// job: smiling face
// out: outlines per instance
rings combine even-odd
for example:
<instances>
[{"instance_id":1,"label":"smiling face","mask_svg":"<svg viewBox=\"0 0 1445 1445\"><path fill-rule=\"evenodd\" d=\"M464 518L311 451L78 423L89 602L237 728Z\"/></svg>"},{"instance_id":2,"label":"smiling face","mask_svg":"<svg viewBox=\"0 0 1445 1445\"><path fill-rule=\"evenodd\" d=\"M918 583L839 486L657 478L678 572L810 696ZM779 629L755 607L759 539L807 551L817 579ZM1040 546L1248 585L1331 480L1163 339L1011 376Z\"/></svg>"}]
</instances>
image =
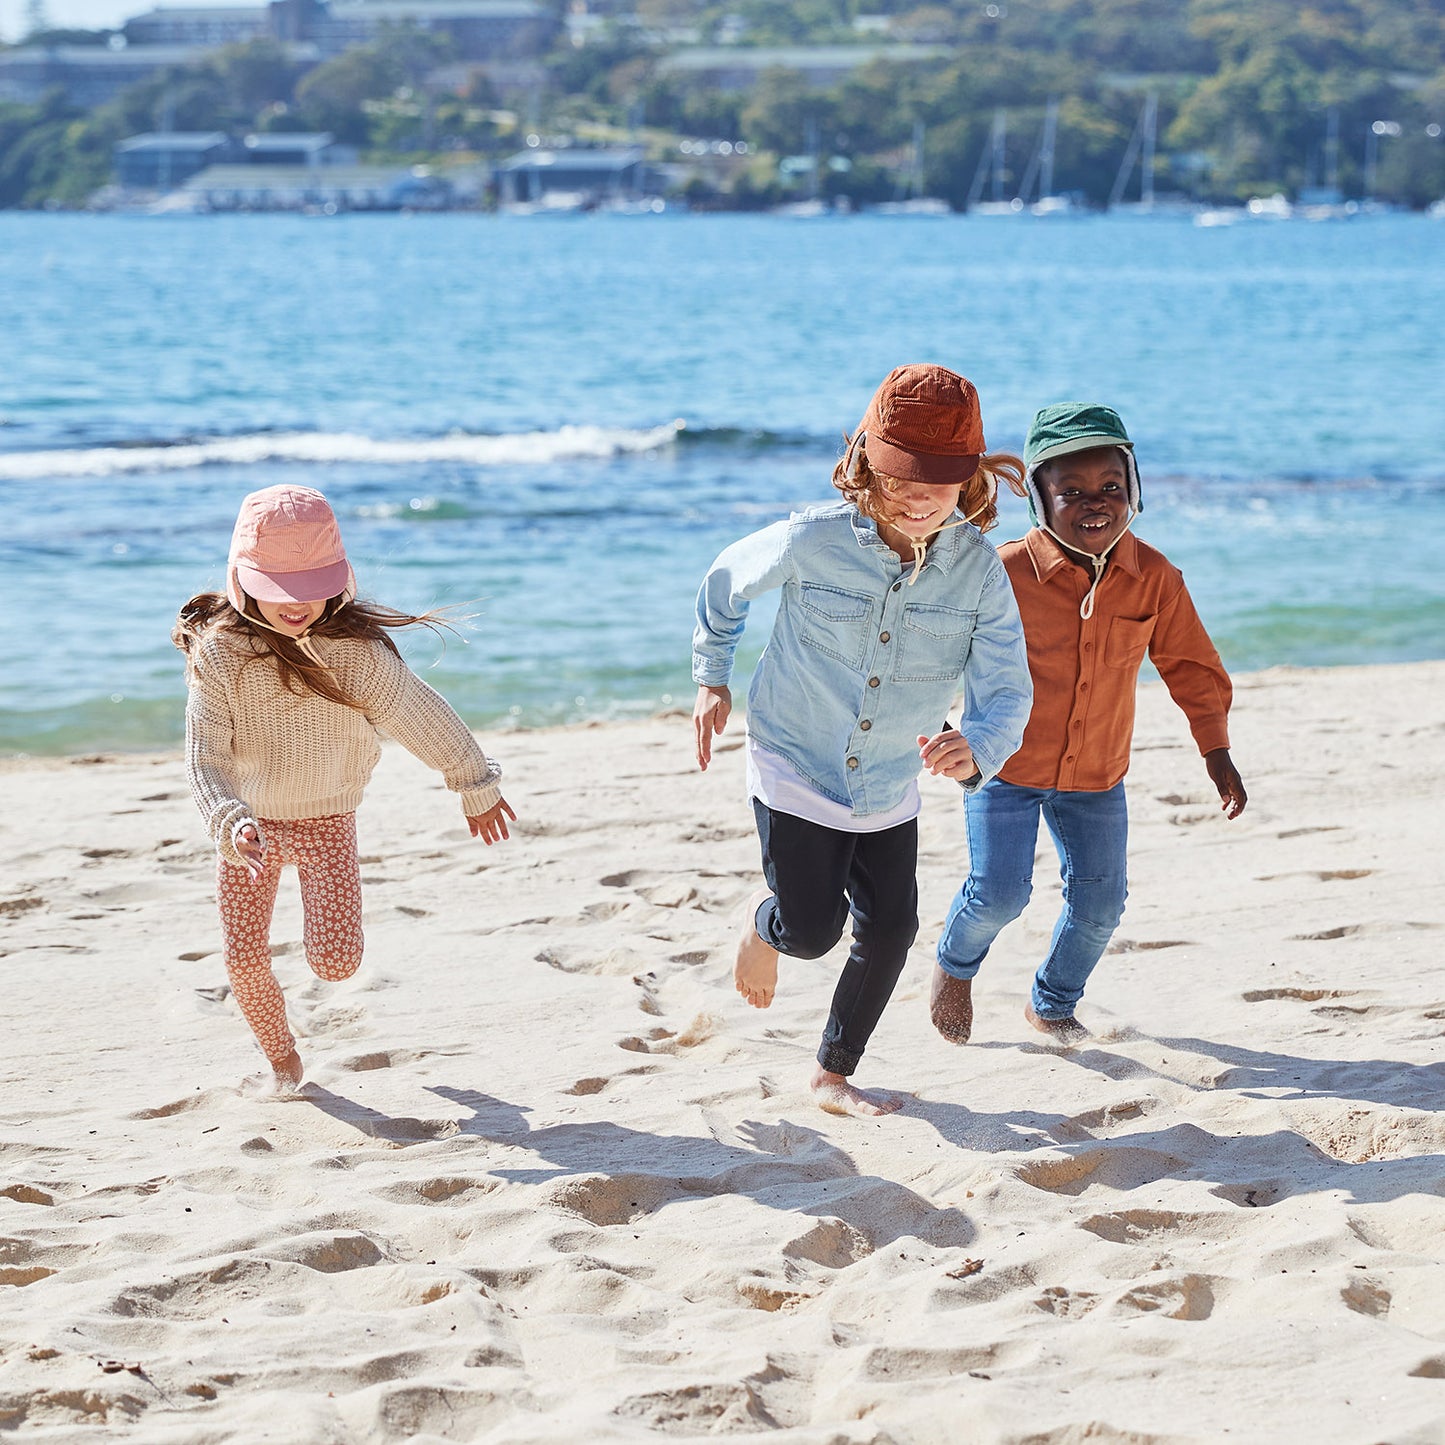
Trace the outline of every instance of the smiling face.
<instances>
[{"instance_id":1,"label":"smiling face","mask_svg":"<svg viewBox=\"0 0 1445 1445\"><path fill-rule=\"evenodd\" d=\"M958 504L961 488L958 484L928 484L899 479L875 473L881 488L880 500L884 503L878 519L880 534L891 543L890 532L909 540L924 540L936 532L948 521Z\"/></svg>"},{"instance_id":2,"label":"smiling face","mask_svg":"<svg viewBox=\"0 0 1445 1445\"><path fill-rule=\"evenodd\" d=\"M1041 464L1036 474L1044 500L1047 524L1068 544L1092 555L1101 555L1122 533L1128 520L1128 478L1124 459L1119 447L1103 446L1068 455Z\"/></svg>"},{"instance_id":3,"label":"smiling face","mask_svg":"<svg viewBox=\"0 0 1445 1445\"><path fill-rule=\"evenodd\" d=\"M299 602L271 602L256 600L255 604L262 618L272 627L285 636L299 637L317 622L325 613L329 598L315 601Z\"/></svg>"}]
</instances>

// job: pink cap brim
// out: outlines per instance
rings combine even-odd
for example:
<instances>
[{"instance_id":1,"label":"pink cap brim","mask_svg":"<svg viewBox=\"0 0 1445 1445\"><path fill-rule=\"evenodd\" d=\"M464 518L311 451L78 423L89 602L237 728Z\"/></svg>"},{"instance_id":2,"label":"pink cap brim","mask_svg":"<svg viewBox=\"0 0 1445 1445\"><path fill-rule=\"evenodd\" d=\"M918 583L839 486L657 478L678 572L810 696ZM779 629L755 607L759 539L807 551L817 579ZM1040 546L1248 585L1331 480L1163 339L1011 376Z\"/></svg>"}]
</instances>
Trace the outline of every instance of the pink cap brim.
<instances>
[{"instance_id":1,"label":"pink cap brim","mask_svg":"<svg viewBox=\"0 0 1445 1445\"><path fill-rule=\"evenodd\" d=\"M897 479L932 485L961 485L969 480L977 470L980 458L977 454L949 455L906 451L887 442L870 431L867 436L865 444L869 465L875 471Z\"/></svg>"},{"instance_id":2,"label":"pink cap brim","mask_svg":"<svg viewBox=\"0 0 1445 1445\"><path fill-rule=\"evenodd\" d=\"M242 564L235 564L233 570L240 585L247 595L257 601L270 603L323 601L339 595L354 587L350 563L344 559L328 566L303 571L283 573L266 573Z\"/></svg>"}]
</instances>

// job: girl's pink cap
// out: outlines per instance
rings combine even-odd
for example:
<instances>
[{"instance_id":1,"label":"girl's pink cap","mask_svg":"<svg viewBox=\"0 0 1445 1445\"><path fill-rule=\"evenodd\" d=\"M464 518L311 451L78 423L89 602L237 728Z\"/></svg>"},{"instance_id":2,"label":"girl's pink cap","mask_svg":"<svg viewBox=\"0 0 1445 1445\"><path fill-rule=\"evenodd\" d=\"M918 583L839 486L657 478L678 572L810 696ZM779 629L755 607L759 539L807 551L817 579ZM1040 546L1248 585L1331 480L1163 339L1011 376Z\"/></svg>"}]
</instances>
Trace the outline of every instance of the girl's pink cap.
<instances>
[{"instance_id":1,"label":"girl's pink cap","mask_svg":"<svg viewBox=\"0 0 1445 1445\"><path fill-rule=\"evenodd\" d=\"M347 559L335 515L325 497L317 490L283 483L250 494L243 500L233 533L228 564L227 594L235 608L244 611L245 595L259 601L275 603L317 601L355 592L355 576Z\"/></svg>"}]
</instances>

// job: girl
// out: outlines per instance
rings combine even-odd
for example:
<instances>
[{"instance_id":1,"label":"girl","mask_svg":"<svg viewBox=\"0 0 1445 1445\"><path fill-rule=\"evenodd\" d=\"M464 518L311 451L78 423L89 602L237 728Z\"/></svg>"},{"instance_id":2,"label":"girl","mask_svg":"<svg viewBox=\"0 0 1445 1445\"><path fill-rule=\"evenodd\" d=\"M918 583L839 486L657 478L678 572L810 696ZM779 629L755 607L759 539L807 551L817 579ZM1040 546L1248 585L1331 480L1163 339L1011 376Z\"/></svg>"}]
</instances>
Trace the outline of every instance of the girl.
<instances>
[{"instance_id":1,"label":"girl","mask_svg":"<svg viewBox=\"0 0 1445 1445\"><path fill-rule=\"evenodd\" d=\"M307 960L316 975L333 981L350 977L360 964L363 943L354 811L379 757L378 728L443 774L447 786L459 794L471 833L489 844L508 837L507 820L516 816L499 792L500 767L488 760L458 715L405 665L388 630L415 624L436 626L434 615L414 616L354 600L356 584L333 512L320 492L282 484L251 494L243 500L232 538L225 595L203 592L182 607L172 638L188 657L187 760L189 785L218 849L217 899L223 931L225 965L236 1000L282 1087L299 1086L303 1070L270 959L269 930L281 868L293 862L300 878Z\"/></svg>"},{"instance_id":2,"label":"girl","mask_svg":"<svg viewBox=\"0 0 1445 1445\"><path fill-rule=\"evenodd\" d=\"M976 392L966 379L939 366L916 365L895 369L878 389L832 478L846 500L805 510L731 545L714 562L698 595L693 677L699 686L694 712L697 759L704 771L731 711L730 674L751 599L781 587L779 614L749 691L747 764L767 888L750 900L734 969L736 989L756 1008L772 1003L779 954L816 959L836 944L851 912L854 943L835 991L811 1086L825 1109L871 1115L892 1112L902 1100L862 1092L849 1083L898 978L917 929L917 776L921 765L974 791L994 775L1021 741L1032 698L1022 630L1007 575L982 531L994 525L996 476L1023 477L1017 457L986 454ZM958 731L943 721L961 682L966 696Z\"/></svg>"}]
</instances>

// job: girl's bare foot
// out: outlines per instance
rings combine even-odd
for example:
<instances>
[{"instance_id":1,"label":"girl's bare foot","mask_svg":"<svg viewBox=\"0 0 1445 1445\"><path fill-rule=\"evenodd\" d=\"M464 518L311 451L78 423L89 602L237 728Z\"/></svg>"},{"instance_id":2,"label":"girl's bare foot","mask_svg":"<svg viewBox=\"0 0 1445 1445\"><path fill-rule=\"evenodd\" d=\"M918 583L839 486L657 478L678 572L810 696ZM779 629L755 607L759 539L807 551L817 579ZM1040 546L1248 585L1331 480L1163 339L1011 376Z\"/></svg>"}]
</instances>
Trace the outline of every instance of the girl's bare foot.
<instances>
[{"instance_id":1,"label":"girl's bare foot","mask_svg":"<svg viewBox=\"0 0 1445 1445\"><path fill-rule=\"evenodd\" d=\"M748 900L745 917L737 948L734 970L735 985L740 995L755 1008L767 1008L772 1002L776 989L778 969L778 953L758 935L756 925L757 910L772 893L764 889L754 893Z\"/></svg>"},{"instance_id":2,"label":"girl's bare foot","mask_svg":"<svg viewBox=\"0 0 1445 1445\"><path fill-rule=\"evenodd\" d=\"M298 1089L303 1077L304 1069L298 1052L294 1049L283 1059L271 1062L278 1090L283 1091Z\"/></svg>"},{"instance_id":3,"label":"girl's bare foot","mask_svg":"<svg viewBox=\"0 0 1445 1445\"><path fill-rule=\"evenodd\" d=\"M901 1108L904 1101L903 1097L878 1091L863 1091L852 1085L846 1076L825 1070L820 1064L815 1070L810 1081L810 1087L822 1108L829 1113L867 1117L875 1117L890 1114Z\"/></svg>"},{"instance_id":4,"label":"girl's bare foot","mask_svg":"<svg viewBox=\"0 0 1445 1445\"><path fill-rule=\"evenodd\" d=\"M1072 1016L1056 1019L1039 1017L1034 1010L1031 1002L1026 1002L1024 1009L1024 1017L1031 1026L1063 1046L1071 1046L1091 1037L1090 1032Z\"/></svg>"}]
</instances>

